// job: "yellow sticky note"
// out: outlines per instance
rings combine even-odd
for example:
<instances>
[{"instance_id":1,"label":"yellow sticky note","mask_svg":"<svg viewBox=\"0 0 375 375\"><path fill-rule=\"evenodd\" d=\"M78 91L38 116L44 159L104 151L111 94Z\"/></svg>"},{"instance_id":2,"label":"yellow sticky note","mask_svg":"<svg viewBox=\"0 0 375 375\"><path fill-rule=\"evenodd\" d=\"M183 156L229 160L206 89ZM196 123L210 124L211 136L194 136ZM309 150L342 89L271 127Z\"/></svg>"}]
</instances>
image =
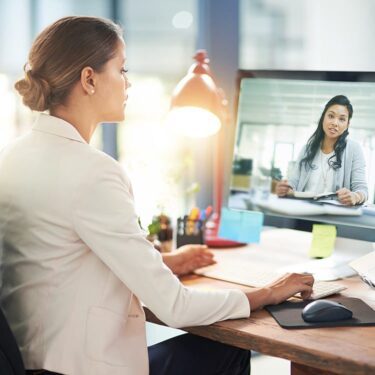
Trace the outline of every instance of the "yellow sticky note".
<instances>
[{"instance_id":1,"label":"yellow sticky note","mask_svg":"<svg viewBox=\"0 0 375 375\"><path fill-rule=\"evenodd\" d=\"M309 257L320 258L324 258L329 256L333 253L336 237L336 227L333 225L314 224L312 234L312 241L309 253Z\"/></svg>"}]
</instances>

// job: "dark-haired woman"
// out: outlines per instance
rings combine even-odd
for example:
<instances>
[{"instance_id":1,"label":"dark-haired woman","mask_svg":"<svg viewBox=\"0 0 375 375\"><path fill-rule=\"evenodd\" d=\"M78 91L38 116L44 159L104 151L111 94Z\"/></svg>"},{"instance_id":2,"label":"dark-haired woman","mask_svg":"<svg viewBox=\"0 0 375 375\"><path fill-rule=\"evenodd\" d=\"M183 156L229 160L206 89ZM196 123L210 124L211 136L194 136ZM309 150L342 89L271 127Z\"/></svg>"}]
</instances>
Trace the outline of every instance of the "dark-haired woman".
<instances>
[{"instance_id":1,"label":"dark-haired woman","mask_svg":"<svg viewBox=\"0 0 375 375\"><path fill-rule=\"evenodd\" d=\"M309 192L316 194L327 192L337 192L338 201L346 205L355 205L364 203L368 197L368 189L366 181L366 169L364 156L361 146L355 141L348 138L350 121L353 115L353 108L348 98L343 95L338 95L329 100L325 107L315 131L303 148L297 160L293 175L289 181L285 180L279 182L276 187L277 196L286 196L294 191Z\"/></svg>"},{"instance_id":2,"label":"dark-haired woman","mask_svg":"<svg viewBox=\"0 0 375 375\"><path fill-rule=\"evenodd\" d=\"M200 265L213 262L205 248L193 258L184 252L176 252L166 259L152 246L139 226L134 208L131 182L118 162L88 144L98 123L123 121L129 83L125 69L126 51L121 29L110 21L91 17L66 17L49 26L38 36L31 49L24 77L15 85L29 109L42 112L29 133L17 140L0 153L0 245L3 251L1 305L17 339L24 361L30 373L42 374L41 369L69 375L87 375L206 374L249 375L250 355L247 351L188 334L146 348L145 317L141 301L168 325L175 327L206 325L222 320L248 317L251 311L268 304L277 304L299 292L307 299L311 294L314 280L311 275L287 274L270 285L245 293L238 289L204 291L185 287L174 274L183 273Z\"/></svg>"}]
</instances>

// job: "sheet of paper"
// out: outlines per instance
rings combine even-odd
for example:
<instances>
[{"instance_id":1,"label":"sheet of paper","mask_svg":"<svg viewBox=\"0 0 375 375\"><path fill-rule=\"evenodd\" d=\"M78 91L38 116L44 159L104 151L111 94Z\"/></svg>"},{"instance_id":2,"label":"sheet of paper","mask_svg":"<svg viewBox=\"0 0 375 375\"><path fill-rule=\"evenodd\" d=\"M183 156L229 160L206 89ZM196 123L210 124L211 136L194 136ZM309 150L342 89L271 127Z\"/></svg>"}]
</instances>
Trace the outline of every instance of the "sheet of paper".
<instances>
[{"instance_id":1,"label":"sheet of paper","mask_svg":"<svg viewBox=\"0 0 375 375\"><path fill-rule=\"evenodd\" d=\"M317 203L322 204L328 204L341 207L346 207L346 208L349 206L346 206L339 201L338 200L330 199L319 199L317 202Z\"/></svg>"},{"instance_id":2,"label":"sheet of paper","mask_svg":"<svg viewBox=\"0 0 375 375\"><path fill-rule=\"evenodd\" d=\"M314 224L312 234L312 241L309 253L309 256L313 258L325 258L330 256L333 252L336 238L336 227L333 225Z\"/></svg>"},{"instance_id":3,"label":"sheet of paper","mask_svg":"<svg viewBox=\"0 0 375 375\"><path fill-rule=\"evenodd\" d=\"M358 272L358 274L367 279L373 284L371 285L375 285L375 251L372 252L351 262L350 263L349 265Z\"/></svg>"},{"instance_id":4,"label":"sheet of paper","mask_svg":"<svg viewBox=\"0 0 375 375\"><path fill-rule=\"evenodd\" d=\"M227 208L222 208L221 213L219 232L219 237L245 243L259 243L263 222L263 212L232 210Z\"/></svg>"}]
</instances>

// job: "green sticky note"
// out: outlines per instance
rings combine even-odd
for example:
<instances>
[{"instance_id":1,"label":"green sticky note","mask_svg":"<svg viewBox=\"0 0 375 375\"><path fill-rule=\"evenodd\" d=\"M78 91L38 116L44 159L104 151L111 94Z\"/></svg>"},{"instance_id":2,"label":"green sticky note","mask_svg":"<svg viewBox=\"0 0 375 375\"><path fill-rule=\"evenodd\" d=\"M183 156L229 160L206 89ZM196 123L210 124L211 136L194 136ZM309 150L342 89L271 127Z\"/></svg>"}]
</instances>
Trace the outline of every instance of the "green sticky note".
<instances>
[{"instance_id":1,"label":"green sticky note","mask_svg":"<svg viewBox=\"0 0 375 375\"><path fill-rule=\"evenodd\" d=\"M312 241L309 253L309 256L315 258L324 258L329 256L333 253L336 237L336 228L334 225L330 225L314 224L312 234Z\"/></svg>"}]
</instances>

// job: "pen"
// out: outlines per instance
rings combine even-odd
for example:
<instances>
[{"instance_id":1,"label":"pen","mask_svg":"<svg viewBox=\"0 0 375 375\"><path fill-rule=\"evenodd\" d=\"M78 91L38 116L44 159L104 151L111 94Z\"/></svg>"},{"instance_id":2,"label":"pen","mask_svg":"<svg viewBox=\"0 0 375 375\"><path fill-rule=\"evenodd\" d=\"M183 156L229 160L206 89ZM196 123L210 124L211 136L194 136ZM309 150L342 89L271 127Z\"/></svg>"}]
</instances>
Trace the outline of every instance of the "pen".
<instances>
[{"instance_id":1,"label":"pen","mask_svg":"<svg viewBox=\"0 0 375 375\"><path fill-rule=\"evenodd\" d=\"M375 283L374 283L367 277L363 275L360 275L360 278L367 284L371 287L375 288Z\"/></svg>"},{"instance_id":2,"label":"pen","mask_svg":"<svg viewBox=\"0 0 375 375\"><path fill-rule=\"evenodd\" d=\"M273 179L279 182L283 181L282 180L282 178L277 177L273 177ZM294 190L292 186L288 184L286 184L286 186L293 190Z\"/></svg>"}]
</instances>

